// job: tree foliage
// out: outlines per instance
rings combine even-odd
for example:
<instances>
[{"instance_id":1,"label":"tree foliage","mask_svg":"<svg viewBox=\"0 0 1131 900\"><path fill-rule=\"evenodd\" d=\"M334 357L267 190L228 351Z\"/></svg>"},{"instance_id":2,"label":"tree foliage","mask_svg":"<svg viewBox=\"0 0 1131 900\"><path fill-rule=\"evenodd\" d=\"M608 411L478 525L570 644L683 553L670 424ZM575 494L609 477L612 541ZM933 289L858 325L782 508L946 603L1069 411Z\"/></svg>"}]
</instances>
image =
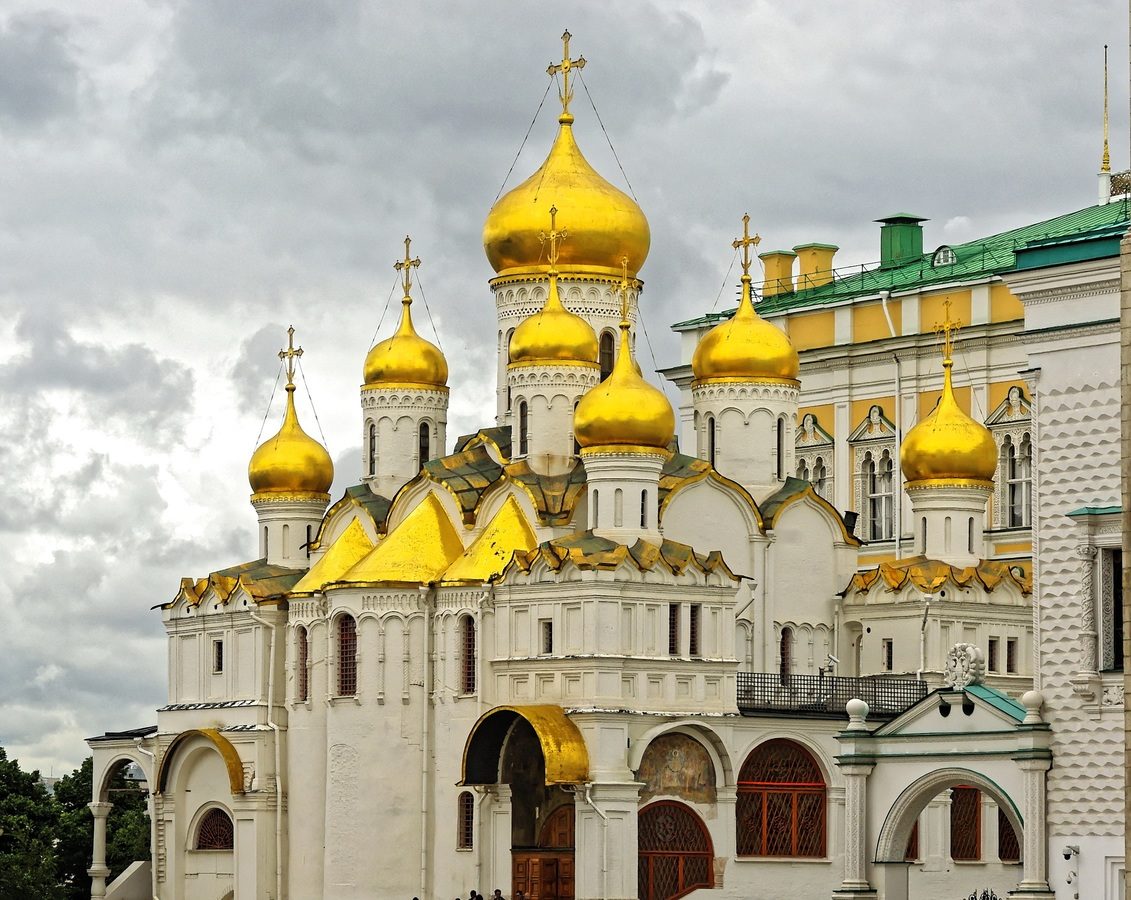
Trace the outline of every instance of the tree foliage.
<instances>
[{"instance_id":1,"label":"tree foliage","mask_svg":"<svg viewBox=\"0 0 1131 900\"><path fill-rule=\"evenodd\" d=\"M57 882L55 843L59 820L58 807L40 779L38 771L22 772L17 760L9 760L4 749L0 747L0 897L16 900L50 900L63 896Z\"/></svg>"}]
</instances>

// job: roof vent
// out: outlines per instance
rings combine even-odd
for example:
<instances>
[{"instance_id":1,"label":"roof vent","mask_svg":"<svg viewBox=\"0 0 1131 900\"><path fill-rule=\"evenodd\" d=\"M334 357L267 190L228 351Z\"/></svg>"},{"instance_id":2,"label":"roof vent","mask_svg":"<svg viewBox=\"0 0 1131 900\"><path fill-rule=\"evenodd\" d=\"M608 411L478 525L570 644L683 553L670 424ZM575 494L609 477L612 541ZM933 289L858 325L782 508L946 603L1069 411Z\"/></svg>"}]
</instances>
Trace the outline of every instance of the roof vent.
<instances>
[{"instance_id":1,"label":"roof vent","mask_svg":"<svg viewBox=\"0 0 1131 900\"><path fill-rule=\"evenodd\" d=\"M892 268L921 257L923 253L923 236L922 223L929 220L924 218L905 213L898 213L877 220L881 225L880 269Z\"/></svg>"}]
</instances>

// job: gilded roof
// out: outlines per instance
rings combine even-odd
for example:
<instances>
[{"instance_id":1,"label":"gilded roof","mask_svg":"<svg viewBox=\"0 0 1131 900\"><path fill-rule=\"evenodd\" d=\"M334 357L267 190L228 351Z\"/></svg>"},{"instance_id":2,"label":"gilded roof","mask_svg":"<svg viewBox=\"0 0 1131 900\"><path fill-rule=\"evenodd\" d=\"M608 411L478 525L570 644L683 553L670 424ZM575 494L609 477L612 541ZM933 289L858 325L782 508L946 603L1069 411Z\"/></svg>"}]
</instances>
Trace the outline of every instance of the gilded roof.
<instances>
[{"instance_id":1,"label":"gilded roof","mask_svg":"<svg viewBox=\"0 0 1131 900\"><path fill-rule=\"evenodd\" d=\"M545 542L524 553L515 553L512 564L527 573L540 558L553 570L558 572L567 561L582 569L614 569L629 560L641 571L650 571L662 566L678 576L693 567L705 573L720 571L730 578L737 580L717 550L703 556L688 545L665 539L658 545L639 539L630 547L597 535L590 530Z\"/></svg>"},{"instance_id":2,"label":"gilded roof","mask_svg":"<svg viewBox=\"0 0 1131 900\"><path fill-rule=\"evenodd\" d=\"M480 501L488 489L503 476L504 468L494 461L483 445L479 444L457 453L428 461L421 471L427 478L440 484L451 494L460 508L463 523L469 525L474 524L476 511Z\"/></svg>"},{"instance_id":3,"label":"gilded roof","mask_svg":"<svg viewBox=\"0 0 1131 900\"><path fill-rule=\"evenodd\" d=\"M290 591L303 575L303 571L267 563L265 559L259 559L216 571L203 578L181 578L180 589L191 605L198 605L209 588L214 589L221 602L226 602L237 589L241 588L257 600L280 597ZM162 604L164 609L172 603Z\"/></svg>"},{"instance_id":4,"label":"gilded roof","mask_svg":"<svg viewBox=\"0 0 1131 900\"><path fill-rule=\"evenodd\" d=\"M461 436L456 440L454 452L458 453L464 450L470 449L477 444L489 444L495 447L504 461L509 461L511 454L511 428L507 426L498 426L481 429L474 433Z\"/></svg>"},{"instance_id":5,"label":"gilded roof","mask_svg":"<svg viewBox=\"0 0 1131 900\"><path fill-rule=\"evenodd\" d=\"M863 543L860 538L848 530L842 515L832 504L818 494L809 481L787 476L781 487L761 503L759 507L763 517L765 529L772 530L776 525L779 516L783 510L793 503L805 497L809 497L819 505L825 507L840 526L845 540L858 546Z\"/></svg>"},{"instance_id":6,"label":"gilded roof","mask_svg":"<svg viewBox=\"0 0 1131 900\"><path fill-rule=\"evenodd\" d=\"M359 519L354 518L343 532L331 545L320 559L313 565L293 588L291 593L305 593L319 590L326 584L338 580L351 568L374 549L374 544L366 532Z\"/></svg>"},{"instance_id":7,"label":"gilded roof","mask_svg":"<svg viewBox=\"0 0 1131 900\"><path fill-rule=\"evenodd\" d=\"M855 573L844 593L868 593L873 587L885 587L892 592L897 592L911 584L923 593L932 594L939 591L948 581L960 589L979 584L988 594L1005 581L1015 583L1023 594L1031 593L1032 585L1031 577L1022 566L1002 561L981 560L977 566L959 568L921 555L891 563L881 563L875 568Z\"/></svg>"},{"instance_id":8,"label":"gilded roof","mask_svg":"<svg viewBox=\"0 0 1131 900\"><path fill-rule=\"evenodd\" d=\"M324 517L320 526L318 535L311 548L320 549L322 537L327 524L342 510L351 507L361 510L370 518L377 534L385 533L391 503L389 499L374 493L365 482L347 488L343 497L331 506Z\"/></svg>"},{"instance_id":9,"label":"gilded roof","mask_svg":"<svg viewBox=\"0 0 1131 900\"><path fill-rule=\"evenodd\" d=\"M540 522L552 525L567 525L572 520L575 504L586 486L586 476L583 464L578 460L569 472L561 475L542 475L531 470L527 460L523 459L507 465L505 471L508 478L522 487L528 494L538 513Z\"/></svg>"},{"instance_id":10,"label":"gilded roof","mask_svg":"<svg viewBox=\"0 0 1131 900\"><path fill-rule=\"evenodd\" d=\"M516 551L522 552L530 550L537 545L537 539L525 515L513 496L509 496L481 533L462 555L445 571L441 580L445 582L486 582L500 574Z\"/></svg>"}]
</instances>

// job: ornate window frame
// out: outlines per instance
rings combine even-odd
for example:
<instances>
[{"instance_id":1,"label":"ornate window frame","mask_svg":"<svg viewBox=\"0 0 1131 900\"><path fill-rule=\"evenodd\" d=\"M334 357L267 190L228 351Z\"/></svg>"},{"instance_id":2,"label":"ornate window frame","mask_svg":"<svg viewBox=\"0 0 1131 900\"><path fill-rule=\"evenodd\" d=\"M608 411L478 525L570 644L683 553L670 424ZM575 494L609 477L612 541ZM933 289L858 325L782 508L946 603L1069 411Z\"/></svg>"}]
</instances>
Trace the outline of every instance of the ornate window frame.
<instances>
[{"instance_id":1,"label":"ornate window frame","mask_svg":"<svg viewBox=\"0 0 1131 900\"><path fill-rule=\"evenodd\" d=\"M833 436L821 426L816 415L812 413L805 413L795 435L795 474L798 478L809 481L818 495L831 502L834 498L835 444ZM823 469L823 478L818 474Z\"/></svg>"},{"instance_id":2,"label":"ornate window frame","mask_svg":"<svg viewBox=\"0 0 1131 900\"><path fill-rule=\"evenodd\" d=\"M900 501L901 494L894 482L895 461L898 450L895 424L885 415L879 403L869 407L868 415L849 435L848 442L852 456L853 486L853 508L859 513L860 523L858 532L871 542L886 542L894 539L894 513L895 503ZM892 478L889 491L884 492L889 498L886 515L886 528L881 527L878 537L874 535L873 517L871 500L878 496L871 491L869 463L874 463L878 466L886 457L891 463Z\"/></svg>"},{"instance_id":3,"label":"ornate window frame","mask_svg":"<svg viewBox=\"0 0 1131 900\"><path fill-rule=\"evenodd\" d=\"M986 427L990 430L998 450L998 467L995 482L993 504L992 527L996 529L1031 528L1032 508L1032 480L1034 467L1032 405L1023 388L1014 384L1009 390L1006 397L991 413L986 420ZM1011 478L1009 448L1020 450L1026 443L1028 447L1028 477L1020 480ZM1015 484L1024 485L1019 488L1025 492L1022 520L1019 524L1011 522L1010 488Z\"/></svg>"},{"instance_id":4,"label":"ornate window frame","mask_svg":"<svg viewBox=\"0 0 1131 900\"><path fill-rule=\"evenodd\" d=\"M1078 653L1074 673L1071 679L1073 690L1098 715L1106 708L1122 708L1124 704L1124 672L1113 668L1114 602L1116 580L1121 576L1115 571L1113 551L1121 550L1122 530L1121 513L1118 508L1086 507L1068 514L1077 524L1077 541L1073 554L1078 576L1076 593L1079 617L1076 627L1078 635Z\"/></svg>"}]
</instances>

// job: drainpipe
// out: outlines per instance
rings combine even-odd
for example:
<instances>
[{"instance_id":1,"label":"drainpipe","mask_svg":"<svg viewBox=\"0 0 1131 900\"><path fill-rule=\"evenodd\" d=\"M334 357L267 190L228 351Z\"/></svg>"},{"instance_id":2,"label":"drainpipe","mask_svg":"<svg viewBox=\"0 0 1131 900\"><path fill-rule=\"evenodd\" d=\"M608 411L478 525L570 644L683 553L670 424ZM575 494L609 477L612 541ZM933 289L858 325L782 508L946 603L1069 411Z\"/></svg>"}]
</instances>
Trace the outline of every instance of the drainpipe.
<instances>
[{"instance_id":1,"label":"drainpipe","mask_svg":"<svg viewBox=\"0 0 1131 900\"><path fill-rule=\"evenodd\" d=\"M894 421L896 433L896 451L893 455L893 522L895 559L899 559L901 555L902 519L903 493L900 448L902 440L902 393L901 362L898 354L894 353L892 355L896 367L895 380L895 400ZM897 336L887 303L891 296L890 290L881 290L879 294L883 312L890 334L893 338Z\"/></svg>"},{"instance_id":2,"label":"drainpipe","mask_svg":"<svg viewBox=\"0 0 1131 900\"><path fill-rule=\"evenodd\" d=\"M608 815L597 806L591 799L591 784L586 782L583 797L585 801L602 819L602 870L601 897L607 896L608 851Z\"/></svg>"},{"instance_id":3,"label":"drainpipe","mask_svg":"<svg viewBox=\"0 0 1131 900\"><path fill-rule=\"evenodd\" d=\"M430 585L420 588L423 602L424 631L423 640L423 661L424 667L422 691L421 734L421 800L420 811L421 819L420 836L421 840L420 863L420 897L427 897L428 869L429 862L427 825L428 821L428 791L430 727L429 709L431 701L431 689L433 677L432 654L433 644L431 631L432 627L432 608L434 597L434 587Z\"/></svg>"},{"instance_id":4,"label":"drainpipe","mask_svg":"<svg viewBox=\"0 0 1131 900\"><path fill-rule=\"evenodd\" d=\"M156 823L154 793L157 770L155 753L142 746L143 738L134 738L136 750L150 758L150 773L147 777L149 788L149 794L147 798L147 804L150 821L151 872L151 889L153 900L159 900L157 895L156 842Z\"/></svg>"},{"instance_id":5,"label":"drainpipe","mask_svg":"<svg viewBox=\"0 0 1131 900\"><path fill-rule=\"evenodd\" d=\"M252 612L249 617L270 630L269 663L267 695L267 723L274 735L275 801L276 894L276 898L283 899L282 820L281 804L283 788L281 772L281 728L274 719L275 681L276 659L275 660L277 626Z\"/></svg>"},{"instance_id":6,"label":"drainpipe","mask_svg":"<svg viewBox=\"0 0 1131 900\"><path fill-rule=\"evenodd\" d=\"M923 597L925 603L924 610L921 622L920 637L920 661L919 668L916 674L917 680L922 680L923 674L926 668L926 628L931 599L930 594Z\"/></svg>"}]
</instances>

